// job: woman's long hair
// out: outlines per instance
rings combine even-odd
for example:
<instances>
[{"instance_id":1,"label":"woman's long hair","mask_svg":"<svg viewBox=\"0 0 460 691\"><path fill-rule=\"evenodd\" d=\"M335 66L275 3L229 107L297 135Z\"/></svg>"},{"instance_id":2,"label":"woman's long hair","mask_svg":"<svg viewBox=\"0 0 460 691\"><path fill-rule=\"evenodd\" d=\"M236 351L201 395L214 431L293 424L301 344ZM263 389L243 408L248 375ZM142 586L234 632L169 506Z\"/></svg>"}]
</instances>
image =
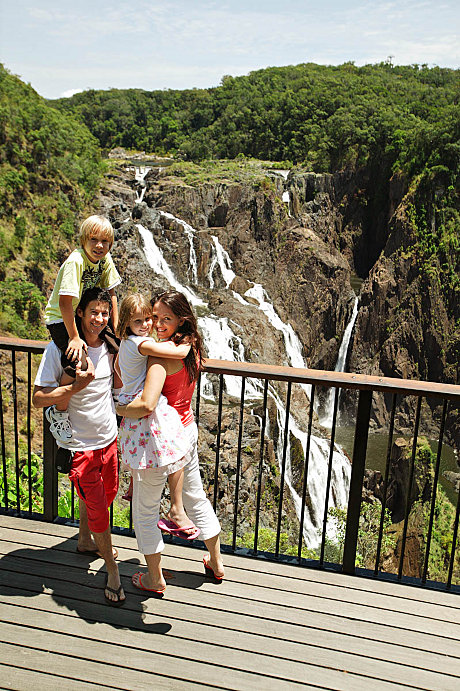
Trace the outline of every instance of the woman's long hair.
<instances>
[{"instance_id":1,"label":"woman's long hair","mask_svg":"<svg viewBox=\"0 0 460 691\"><path fill-rule=\"evenodd\" d=\"M202 368L202 364L204 360L204 351L202 339L198 329L197 320L187 299L182 293L174 290L169 290L157 294L153 296L150 302L152 309L158 301L163 304L171 310L175 316L184 320L183 324L179 328L171 339L175 344L186 343L190 343L192 347L184 361L190 382L197 380L199 372Z\"/></svg>"}]
</instances>

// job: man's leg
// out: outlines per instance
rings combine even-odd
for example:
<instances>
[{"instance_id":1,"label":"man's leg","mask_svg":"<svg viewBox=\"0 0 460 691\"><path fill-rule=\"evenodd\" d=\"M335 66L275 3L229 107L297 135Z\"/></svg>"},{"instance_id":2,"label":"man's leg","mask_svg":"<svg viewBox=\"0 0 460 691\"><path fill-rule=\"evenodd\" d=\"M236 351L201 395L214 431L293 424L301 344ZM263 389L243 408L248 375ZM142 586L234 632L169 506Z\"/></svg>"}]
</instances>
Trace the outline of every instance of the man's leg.
<instances>
[{"instance_id":1,"label":"man's leg","mask_svg":"<svg viewBox=\"0 0 460 691\"><path fill-rule=\"evenodd\" d=\"M109 521L108 501L100 468L102 459L105 452L107 461L110 457L111 473L106 466L103 473L108 481L111 476L111 482L106 482L111 488L110 492L112 496L117 482L116 455L116 443L104 449L85 452L77 452L73 459L70 478L74 485L80 498L85 504L83 511L83 534L85 534L85 521L94 538L95 545L106 565L108 576L107 587L117 590L121 583L117 565L114 559ZM105 592L106 598L115 601L124 600L125 596L122 589L118 595L106 589Z\"/></svg>"},{"instance_id":2,"label":"man's leg","mask_svg":"<svg viewBox=\"0 0 460 691\"><path fill-rule=\"evenodd\" d=\"M79 531L77 547L80 551L86 551L97 550L97 546L93 538L88 525L88 516L85 502L79 497Z\"/></svg>"},{"instance_id":3,"label":"man's leg","mask_svg":"<svg viewBox=\"0 0 460 691\"><path fill-rule=\"evenodd\" d=\"M114 559L110 525L105 531L101 533L93 532L94 540L101 555L105 562L108 575L107 587L117 591L121 584L118 567ZM121 601L125 600L125 595L123 589L119 590L119 594L112 592L106 588L105 593L106 598L115 602L119 600Z\"/></svg>"}]
</instances>

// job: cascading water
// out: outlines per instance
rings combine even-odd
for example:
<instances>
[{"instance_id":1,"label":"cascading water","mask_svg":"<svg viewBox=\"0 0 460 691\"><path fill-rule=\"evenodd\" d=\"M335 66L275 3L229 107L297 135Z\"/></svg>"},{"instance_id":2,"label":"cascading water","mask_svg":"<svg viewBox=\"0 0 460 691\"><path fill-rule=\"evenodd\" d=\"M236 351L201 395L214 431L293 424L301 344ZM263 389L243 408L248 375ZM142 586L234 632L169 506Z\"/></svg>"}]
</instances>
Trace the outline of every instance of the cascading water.
<instances>
[{"instance_id":1,"label":"cascading water","mask_svg":"<svg viewBox=\"0 0 460 691\"><path fill-rule=\"evenodd\" d=\"M355 297L352 314L349 322L345 330L343 338L340 347L336 366L334 371L339 372L343 372L346 364L348 350L354 326L358 313L358 308L359 298ZM328 391L324 404L323 413L319 415L320 422L324 427L331 428L333 421L334 400L335 394L335 388L331 387ZM340 390L339 392L339 402L340 400Z\"/></svg>"},{"instance_id":2,"label":"cascading water","mask_svg":"<svg viewBox=\"0 0 460 691\"><path fill-rule=\"evenodd\" d=\"M145 178L147 174L151 168L146 166L144 167L135 168L135 179L138 184L141 192L137 191L137 195L134 203L142 203L146 191Z\"/></svg>"},{"instance_id":3,"label":"cascading water","mask_svg":"<svg viewBox=\"0 0 460 691\"><path fill-rule=\"evenodd\" d=\"M307 545L313 549L319 545L319 530L322 524L321 507L324 507L329 445L327 440L312 436L310 443L310 452L308 476L308 493L311 500L312 512L305 511L303 536ZM199 317L198 321L209 358L244 361L244 347L240 337L235 334L228 319L210 315ZM254 283L242 296L232 290L234 297L249 307L260 309L274 328L282 332L289 362L294 367L305 367L300 341L291 326L284 323L276 312L263 286ZM175 276L155 242L152 233L140 224L136 224L144 243L145 256L153 270L166 278L172 286L186 295L193 306L208 306L191 288L181 284ZM329 507L346 505L348 494L350 467L347 457L336 447L332 460L332 476ZM213 275L217 265L227 288L235 278L230 257L221 245L217 237L213 235L214 252L208 275L210 287L214 286ZM277 461L282 466L283 440L286 417L286 410L276 390L270 385L268 394L276 404L279 433L277 447ZM183 229L189 240L191 273L196 277L196 255L193 242L196 232L190 225L166 212L159 212L163 217L174 221ZM293 487L289 443L287 445L285 481L290 490L299 518L301 509L301 500ZM260 399L264 393L258 380L246 379L245 400ZM228 395L240 398L241 393L241 382L238 377L224 376L225 387ZM300 429L291 414L289 420L289 431L300 441L305 455L308 435ZM202 374L201 395L208 399L214 399L213 389L205 373ZM243 298L248 296L257 302L257 307ZM310 398L311 387L305 386L305 391Z\"/></svg>"}]
</instances>

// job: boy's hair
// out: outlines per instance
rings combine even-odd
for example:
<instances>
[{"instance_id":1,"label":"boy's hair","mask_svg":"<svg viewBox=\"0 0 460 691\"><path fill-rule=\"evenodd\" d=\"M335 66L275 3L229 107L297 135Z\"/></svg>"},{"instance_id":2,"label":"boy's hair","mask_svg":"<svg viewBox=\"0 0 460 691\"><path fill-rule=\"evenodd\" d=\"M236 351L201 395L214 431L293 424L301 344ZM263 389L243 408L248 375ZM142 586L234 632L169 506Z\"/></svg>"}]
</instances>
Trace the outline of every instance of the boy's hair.
<instances>
[{"instance_id":1,"label":"boy's hair","mask_svg":"<svg viewBox=\"0 0 460 691\"><path fill-rule=\"evenodd\" d=\"M97 215L92 215L83 221L80 227L80 243L83 248L94 232L100 232L105 240L106 238L110 243L110 247L112 247L114 240L114 230L109 220L103 216Z\"/></svg>"},{"instance_id":2,"label":"boy's hair","mask_svg":"<svg viewBox=\"0 0 460 691\"><path fill-rule=\"evenodd\" d=\"M108 291L97 287L92 287L83 292L77 308L84 312L86 308L89 303L95 300L99 302L108 303L109 307L109 313L112 309L112 304L111 297Z\"/></svg>"},{"instance_id":3,"label":"boy's hair","mask_svg":"<svg viewBox=\"0 0 460 691\"><path fill-rule=\"evenodd\" d=\"M125 339L132 334L129 324L133 314L137 311L141 311L144 316L150 316L152 312L152 308L148 300L141 293L135 293L123 298L119 308L119 316L118 325L116 333L117 337L121 339Z\"/></svg>"}]
</instances>

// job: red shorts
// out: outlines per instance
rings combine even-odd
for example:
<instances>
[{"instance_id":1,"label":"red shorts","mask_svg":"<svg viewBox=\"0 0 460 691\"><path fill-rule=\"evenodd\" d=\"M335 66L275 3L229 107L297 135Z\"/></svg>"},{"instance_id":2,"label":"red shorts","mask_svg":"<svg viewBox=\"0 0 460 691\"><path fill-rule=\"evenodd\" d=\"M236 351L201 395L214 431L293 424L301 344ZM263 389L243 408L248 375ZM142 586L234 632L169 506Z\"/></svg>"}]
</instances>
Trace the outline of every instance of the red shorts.
<instances>
[{"instance_id":1,"label":"red shorts","mask_svg":"<svg viewBox=\"0 0 460 691\"><path fill-rule=\"evenodd\" d=\"M89 530L95 533L102 533L109 527L109 507L117 494L118 486L118 461L117 444L116 439L105 448L75 453L72 460L72 465L69 476L74 485L79 497L84 501L87 509Z\"/></svg>"}]
</instances>

